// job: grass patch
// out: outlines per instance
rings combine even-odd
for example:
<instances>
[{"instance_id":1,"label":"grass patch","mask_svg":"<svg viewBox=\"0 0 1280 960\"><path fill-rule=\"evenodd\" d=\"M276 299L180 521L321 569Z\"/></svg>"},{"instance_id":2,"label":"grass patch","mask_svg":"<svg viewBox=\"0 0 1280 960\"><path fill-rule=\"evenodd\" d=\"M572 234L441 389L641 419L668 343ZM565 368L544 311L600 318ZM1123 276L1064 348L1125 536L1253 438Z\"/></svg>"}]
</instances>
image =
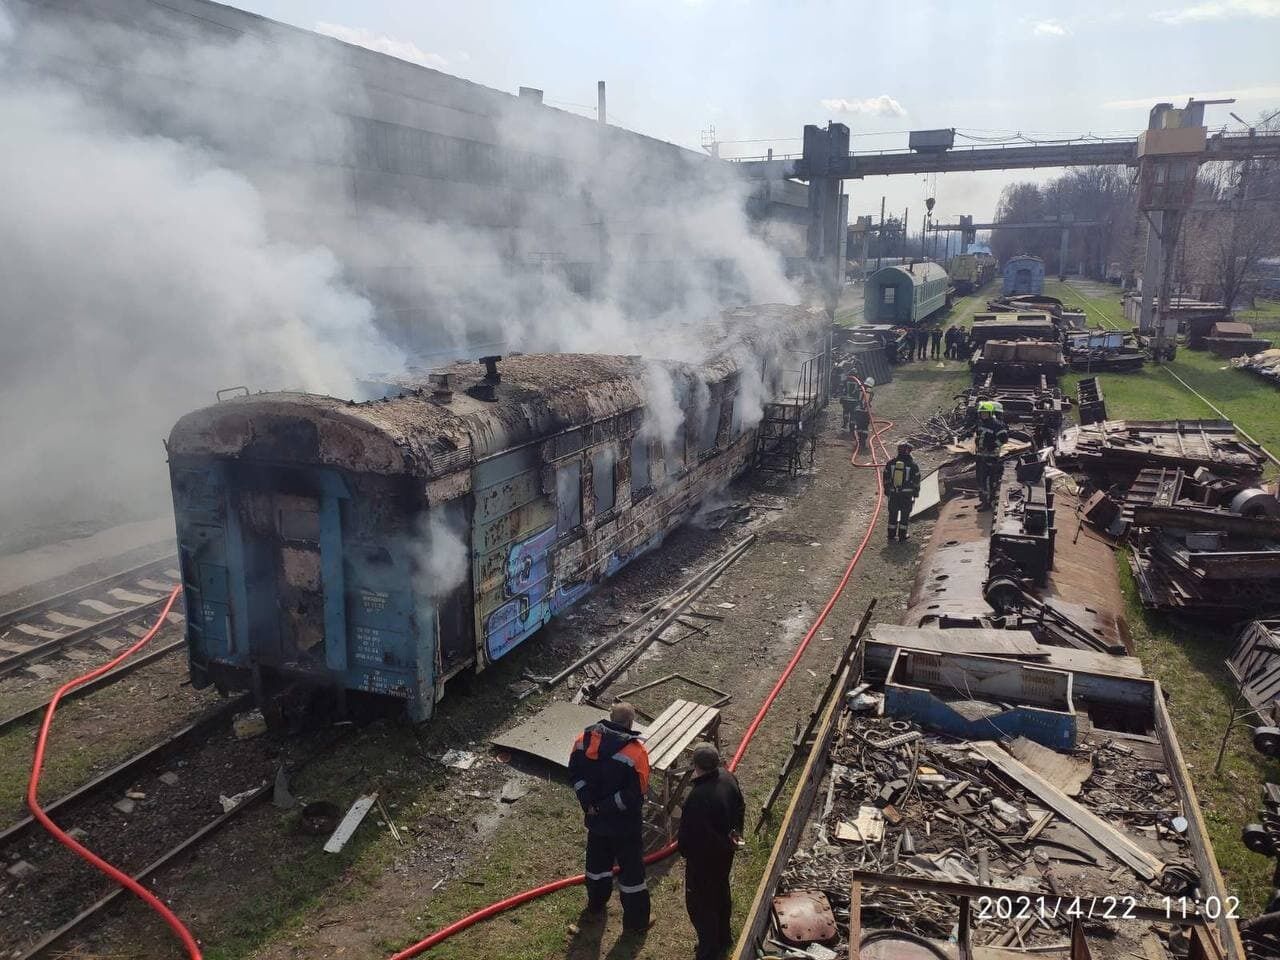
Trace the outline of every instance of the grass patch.
<instances>
[{"instance_id":1,"label":"grass patch","mask_svg":"<svg viewBox=\"0 0 1280 960\"><path fill-rule=\"evenodd\" d=\"M1216 413L1177 382L1165 369L1175 374L1211 401L1226 415L1272 452L1280 451L1280 420L1274 413L1280 395L1274 387L1246 372L1230 367L1226 361L1206 351L1194 351L1179 348L1177 359L1162 366L1149 364L1137 373L1098 373L1110 417L1114 419L1217 419ZM1090 325L1098 326L1100 313L1117 326L1125 327L1119 292L1093 297L1071 285L1054 281L1046 283L1046 292L1068 303L1087 307ZM1081 374L1073 374L1064 379L1063 390L1073 396Z\"/></svg>"},{"instance_id":2,"label":"grass patch","mask_svg":"<svg viewBox=\"0 0 1280 960\"><path fill-rule=\"evenodd\" d=\"M1260 913L1269 897L1273 860L1247 850L1240 841L1241 825L1257 819L1262 783L1280 778L1280 764L1265 759L1251 747L1249 726L1239 724L1233 732L1219 773L1213 770L1219 747L1231 710L1235 686L1223 663L1234 643L1233 633L1152 614L1142 608L1125 552L1119 552L1117 559L1133 643L1148 675L1161 683L1192 779L1213 849L1230 891L1241 898L1241 915Z\"/></svg>"},{"instance_id":3,"label":"grass patch","mask_svg":"<svg viewBox=\"0 0 1280 960\"><path fill-rule=\"evenodd\" d=\"M1117 553L1118 570L1135 650L1149 675L1160 681L1168 699L1169 711L1194 782L1209 837L1230 891L1240 896L1243 916L1262 911L1269 894L1273 864L1268 858L1249 852L1240 841L1240 826L1257 818L1262 784L1280 777L1280 766L1252 749L1248 725L1238 726L1228 743L1220 772L1213 769L1234 698L1234 684L1223 663L1234 643L1235 632L1230 627L1180 621L1142 608L1125 552ZM1280 449L1280 425L1274 416L1275 389L1232 367L1210 353L1182 349L1168 367L1264 445ZM1156 365L1148 364L1138 373L1098 373L1111 419L1217 418L1217 414ZM1046 283L1046 293L1086 309L1090 325L1101 326L1100 317L1126 329L1119 292L1097 293L1054 281ZM1064 379L1063 390L1073 395L1080 375L1074 374Z\"/></svg>"}]
</instances>

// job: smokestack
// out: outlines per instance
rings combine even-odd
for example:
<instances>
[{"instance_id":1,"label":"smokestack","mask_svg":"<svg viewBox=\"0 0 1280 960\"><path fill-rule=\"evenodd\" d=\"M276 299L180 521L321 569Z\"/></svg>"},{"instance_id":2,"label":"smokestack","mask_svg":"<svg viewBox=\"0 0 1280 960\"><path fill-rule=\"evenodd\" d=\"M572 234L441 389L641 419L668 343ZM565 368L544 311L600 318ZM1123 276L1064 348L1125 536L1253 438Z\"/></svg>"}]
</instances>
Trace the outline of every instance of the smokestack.
<instances>
[{"instance_id":1,"label":"smokestack","mask_svg":"<svg viewBox=\"0 0 1280 960\"><path fill-rule=\"evenodd\" d=\"M606 105L606 82L602 80L597 82L598 104L597 108L598 118L598 122L602 125L607 124Z\"/></svg>"},{"instance_id":2,"label":"smokestack","mask_svg":"<svg viewBox=\"0 0 1280 960\"><path fill-rule=\"evenodd\" d=\"M447 404L451 402L453 396L450 375L444 372L438 372L429 374L428 381L432 389L432 401L441 404Z\"/></svg>"},{"instance_id":3,"label":"smokestack","mask_svg":"<svg viewBox=\"0 0 1280 960\"><path fill-rule=\"evenodd\" d=\"M543 104L543 90L536 88L521 86L519 89L519 98L524 101L539 105Z\"/></svg>"}]
</instances>

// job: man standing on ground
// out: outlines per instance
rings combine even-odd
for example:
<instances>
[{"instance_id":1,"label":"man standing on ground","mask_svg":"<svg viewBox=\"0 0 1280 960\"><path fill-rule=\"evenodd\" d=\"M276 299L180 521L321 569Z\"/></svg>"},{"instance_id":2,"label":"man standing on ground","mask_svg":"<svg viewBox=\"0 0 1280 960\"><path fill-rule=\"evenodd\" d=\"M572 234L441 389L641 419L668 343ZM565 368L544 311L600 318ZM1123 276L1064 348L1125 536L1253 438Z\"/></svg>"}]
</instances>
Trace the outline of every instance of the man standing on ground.
<instances>
[{"instance_id":1,"label":"man standing on ground","mask_svg":"<svg viewBox=\"0 0 1280 960\"><path fill-rule=\"evenodd\" d=\"M958 328L951 326L947 328L945 336L945 357L948 359L958 359L957 338Z\"/></svg>"},{"instance_id":2,"label":"man standing on ground","mask_svg":"<svg viewBox=\"0 0 1280 960\"><path fill-rule=\"evenodd\" d=\"M935 327L930 331L931 353L931 359L940 359L940 351L943 333L941 327Z\"/></svg>"},{"instance_id":3,"label":"man standing on ground","mask_svg":"<svg viewBox=\"0 0 1280 960\"><path fill-rule=\"evenodd\" d=\"M1000 454L1001 448L1008 438L1008 432L1003 422L996 415L1000 411L995 401L986 400L978 402L979 418L974 430L976 465L976 474L979 496L979 510L991 509L998 495L1003 466Z\"/></svg>"},{"instance_id":4,"label":"man standing on ground","mask_svg":"<svg viewBox=\"0 0 1280 960\"><path fill-rule=\"evenodd\" d=\"M683 804L678 839L679 851L686 861L685 895L687 911L698 937L695 960L714 960L732 945L730 927L732 905L729 881L732 862L743 828L745 803L736 778L721 766L718 751L710 744L701 744L693 751L694 777L690 791Z\"/></svg>"},{"instance_id":5,"label":"man standing on ground","mask_svg":"<svg viewBox=\"0 0 1280 960\"><path fill-rule=\"evenodd\" d=\"M906 541L909 521L914 501L919 494L921 478L919 467L911 456L912 446L905 441L898 444L897 456L886 463L883 468L883 483L888 502L888 542Z\"/></svg>"},{"instance_id":6,"label":"man standing on ground","mask_svg":"<svg viewBox=\"0 0 1280 960\"><path fill-rule=\"evenodd\" d=\"M584 814L587 829L586 864L587 915L602 916L611 896L613 867L617 863L624 932L643 933L650 925L650 901L643 860L643 804L648 788L650 768L648 753L634 730L635 710L629 703L619 702L613 706L608 720L589 725L575 741L569 763L570 777Z\"/></svg>"},{"instance_id":7,"label":"man standing on ground","mask_svg":"<svg viewBox=\"0 0 1280 960\"><path fill-rule=\"evenodd\" d=\"M864 386L865 392L859 391L859 402L852 412L852 422L857 441L857 451L867 451L870 458L869 432L873 417L871 407L873 380L869 377Z\"/></svg>"},{"instance_id":8,"label":"man standing on ground","mask_svg":"<svg viewBox=\"0 0 1280 960\"><path fill-rule=\"evenodd\" d=\"M928 330L923 327L917 327L915 331L915 336L917 351L917 360L923 360L927 359L927 352L929 336Z\"/></svg>"}]
</instances>

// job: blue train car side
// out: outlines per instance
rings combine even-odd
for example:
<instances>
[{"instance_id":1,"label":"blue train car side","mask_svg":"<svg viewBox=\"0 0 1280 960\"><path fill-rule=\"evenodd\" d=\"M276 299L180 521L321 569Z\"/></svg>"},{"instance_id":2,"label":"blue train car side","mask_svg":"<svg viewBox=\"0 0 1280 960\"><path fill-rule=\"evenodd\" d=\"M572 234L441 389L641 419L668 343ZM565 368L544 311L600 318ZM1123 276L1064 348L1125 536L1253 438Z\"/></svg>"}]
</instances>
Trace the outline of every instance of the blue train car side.
<instances>
[{"instance_id":1,"label":"blue train car side","mask_svg":"<svg viewBox=\"0 0 1280 960\"><path fill-rule=\"evenodd\" d=\"M710 493L748 465L755 432L744 425L742 406L759 400L738 397L742 377L761 375L770 389L783 389L789 350L816 348L826 335L820 314L791 307L770 332L770 350L734 350L702 364L663 363L686 415L671 437L661 438L646 415L646 378L652 365L631 356L559 355L510 356L493 369L458 363L433 378L434 387L407 385L399 396L364 404L305 394L262 394L234 399L187 415L176 424L168 443L193 684L252 690L262 699L292 684L397 698L416 721L429 717L449 678L464 670L485 670L626 563L655 546Z\"/></svg>"},{"instance_id":2,"label":"blue train car side","mask_svg":"<svg viewBox=\"0 0 1280 960\"><path fill-rule=\"evenodd\" d=\"M886 266L872 274L864 286L864 323L888 323L898 325L912 325L925 322L949 304L949 281L946 271L938 264L926 261L918 261L903 265Z\"/></svg>"},{"instance_id":3,"label":"blue train car side","mask_svg":"<svg viewBox=\"0 0 1280 960\"><path fill-rule=\"evenodd\" d=\"M1020 255L1011 258L1006 262L1003 272L1002 295L1012 295L1043 294L1045 271L1043 259L1030 255Z\"/></svg>"}]
</instances>

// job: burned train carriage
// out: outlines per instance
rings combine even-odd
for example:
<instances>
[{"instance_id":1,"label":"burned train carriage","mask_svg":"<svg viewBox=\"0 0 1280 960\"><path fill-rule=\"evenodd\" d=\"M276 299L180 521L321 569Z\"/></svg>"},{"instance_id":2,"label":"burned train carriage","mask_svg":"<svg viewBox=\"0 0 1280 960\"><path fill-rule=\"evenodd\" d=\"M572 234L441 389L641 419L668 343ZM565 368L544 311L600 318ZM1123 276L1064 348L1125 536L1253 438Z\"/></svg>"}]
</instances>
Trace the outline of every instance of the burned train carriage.
<instances>
[{"instance_id":1,"label":"burned train carriage","mask_svg":"<svg viewBox=\"0 0 1280 960\"><path fill-rule=\"evenodd\" d=\"M645 422L645 361L601 355L527 355L488 364L457 364L432 377L433 386L379 401L358 403L311 395L278 393L237 398L185 416L173 429L168 448L186 604L190 663L194 685L217 684L221 690L252 688L261 700L288 684L324 687L343 697L355 690L403 699L411 718L427 719L448 678L467 668L483 670L679 524L705 493L722 485L749 462L754 432L743 420L760 399L738 395L743 371L730 357L699 365L662 365L688 398L684 417L665 444Z\"/></svg>"}]
</instances>

